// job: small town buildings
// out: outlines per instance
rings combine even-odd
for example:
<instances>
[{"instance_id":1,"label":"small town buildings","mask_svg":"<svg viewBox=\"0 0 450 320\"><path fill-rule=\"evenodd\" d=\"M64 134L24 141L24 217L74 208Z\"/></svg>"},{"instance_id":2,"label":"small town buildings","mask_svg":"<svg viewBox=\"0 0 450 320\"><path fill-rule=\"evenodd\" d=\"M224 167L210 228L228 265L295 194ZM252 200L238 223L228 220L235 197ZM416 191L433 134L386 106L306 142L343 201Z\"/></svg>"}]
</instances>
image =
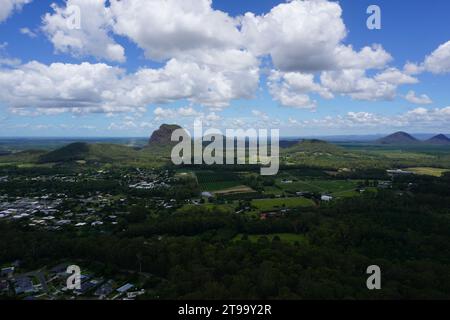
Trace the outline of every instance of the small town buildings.
<instances>
[{"instance_id":1,"label":"small town buildings","mask_svg":"<svg viewBox=\"0 0 450 320\"><path fill-rule=\"evenodd\" d=\"M97 280L93 280L89 281L85 281L81 283L80 288L81 289L75 289L74 292L77 295L84 295L98 286L101 282Z\"/></svg>"},{"instance_id":2,"label":"small town buildings","mask_svg":"<svg viewBox=\"0 0 450 320\"><path fill-rule=\"evenodd\" d=\"M26 277L21 277L16 279L14 283L14 286L16 295L20 295L26 293L32 293L36 291L33 285L33 284L32 280L28 277L24 276Z\"/></svg>"},{"instance_id":3,"label":"small town buildings","mask_svg":"<svg viewBox=\"0 0 450 320\"><path fill-rule=\"evenodd\" d=\"M108 281L96 289L94 295L100 297L100 299L102 299L106 297L112 293L113 291L113 282L114 281L110 280Z\"/></svg>"},{"instance_id":4,"label":"small town buildings","mask_svg":"<svg viewBox=\"0 0 450 320\"><path fill-rule=\"evenodd\" d=\"M10 288L9 282L6 280L0 280L0 293L5 293L9 292Z\"/></svg>"},{"instance_id":5,"label":"small town buildings","mask_svg":"<svg viewBox=\"0 0 450 320\"><path fill-rule=\"evenodd\" d=\"M130 290L134 288L134 285L129 283L128 283L115 290L120 294L121 294L125 293Z\"/></svg>"},{"instance_id":6,"label":"small town buildings","mask_svg":"<svg viewBox=\"0 0 450 320\"><path fill-rule=\"evenodd\" d=\"M390 181L379 181L378 184L378 188L381 189L388 189L392 188L392 182Z\"/></svg>"},{"instance_id":7,"label":"small town buildings","mask_svg":"<svg viewBox=\"0 0 450 320\"><path fill-rule=\"evenodd\" d=\"M127 294L127 298L130 299L134 299L139 296L145 294L145 290L143 288L142 290L133 292L128 292Z\"/></svg>"},{"instance_id":8,"label":"small town buildings","mask_svg":"<svg viewBox=\"0 0 450 320\"><path fill-rule=\"evenodd\" d=\"M0 274L0 278L12 279L11 278L13 277L15 268L13 267L9 267L1 269Z\"/></svg>"},{"instance_id":9,"label":"small town buildings","mask_svg":"<svg viewBox=\"0 0 450 320\"><path fill-rule=\"evenodd\" d=\"M400 169L396 169L392 170L386 170L386 172L390 175L411 175L415 173L411 171L408 171Z\"/></svg>"},{"instance_id":10,"label":"small town buildings","mask_svg":"<svg viewBox=\"0 0 450 320\"><path fill-rule=\"evenodd\" d=\"M204 191L206 192L203 192L201 193L202 197L211 198L213 197L213 194L210 192Z\"/></svg>"}]
</instances>

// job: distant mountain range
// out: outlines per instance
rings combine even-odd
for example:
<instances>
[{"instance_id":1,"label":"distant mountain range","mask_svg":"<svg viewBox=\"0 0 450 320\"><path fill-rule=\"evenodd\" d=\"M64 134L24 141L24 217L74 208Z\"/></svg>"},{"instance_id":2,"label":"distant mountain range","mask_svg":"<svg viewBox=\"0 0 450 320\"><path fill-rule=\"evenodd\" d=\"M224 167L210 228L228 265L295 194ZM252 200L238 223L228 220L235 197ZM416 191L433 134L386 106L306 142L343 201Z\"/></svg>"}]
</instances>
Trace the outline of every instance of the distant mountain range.
<instances>
[{"instance_id":1,"label":"distant mountain range","mask_svg":"<svg viewBox=\"0 0 450 320\"><path fill-rule=\"evenodd\" d=\"M368 140L367 142L371 141L380 144L428 144L443 145L450 144L450 139L443 134L441 134L428 138L431 135L420 135L422 139L426 136L426 139L421 140L405 132L400 131L384 137L382 137L376 140L375 136L371 136L373 140ZM159 129L155 130L152 134L147 147L158 146L168 146L176 144L171 141L171 136L174 131L178 129L183 129L179 126L174 124L162 124ZM311 138L313 139L291 138L281 138L280 147L285 148L297 147L305 146L318 148L326 146L325 141L333 141L328 139L320 139Z\"/></svg>"},{"instance_id":2,"label":"distant mountain range","mask_svg":"<svg viewBox=\"0 0 450 320\"><path fill-rule=\"evenodd\" d=\"M450 140L446 135L440 134L439 134L427 140L426 142L432 144L436 144L443 145L450 144Z\"/></svg>"},{"instance_id":3,"label":"distant mountain range","mask_svg":"<svg viewBox=\"0 0 450 320\"><path fill-rule=\"evenodd\" d=\"M176 142L171 142L171 137L173 132L181 127L177 125L162 124L161 127L153 132L147 144L141 147L134 147L123 145L108 143L93 143L79 142L71 143L62 147L49 152L42 151L37 157L37 161L41 163L57 163L79 161L97 162L126 163L148 161L165 161L169 159L171 148Z\"/></svg>"},{"instance_id":4,"label":"distant mountain range","mask_svg":"<svg viewBox=\"0 0 450 320\"><path fill-rule=\"evenodd\" d=\"M426 140L420 140L405 132L397 132L377 140L375 142L380 144L393 145L402 145L409 144L407 145L416 144L424 144L445 145L450 145L450 139L446 136L442 134L437 135Z\"/></svg>"},{"instance_id":5,"label":"distant mountain range","mask_svg":"<svg viewBox=\"0 0 450 320\"><path fill-rule=\"evenodd\" d=\"M420 141L409 134L405 132L397 132L377 140L376 139L376 143L383 144L412 144L419 143Z\"/></svg>"},{"instance_id":6,"label":"distant mountain range","mask_svg":"<svg viewBox=\"0 0 450 320\"><path fill-rule=\"evenodd\" d=\"M58 147L49 152L48 150L32 150L28 149L22 152L8 152L1 149L0 156L6 161L9 157L15 161L29 162L52 163L70 162L83 160L93 162L116 162L123 161L127 162L152 161L159 161L159 159L169 159L172 146L178 142L171 142L171 136L174 131L182 127L175 125L163 124L161 127L153 132L147 144L142 144L139 146L133 146L121 144L77 142ZM286 139L281 138L280 145L284 153L297 152L302 152L311 153L323 152L334 154L345 152L344 149L338 145L321 140L315 139L290 138ZM375 140L367 141L365 143L385 145L415 145L424 146L428 145L445 146L450 146L450 138L443 134L439 134L434 136L429 135L424 139L420 139L405 132L397 132L390 135Z\"/></svg>"}]
</instances>

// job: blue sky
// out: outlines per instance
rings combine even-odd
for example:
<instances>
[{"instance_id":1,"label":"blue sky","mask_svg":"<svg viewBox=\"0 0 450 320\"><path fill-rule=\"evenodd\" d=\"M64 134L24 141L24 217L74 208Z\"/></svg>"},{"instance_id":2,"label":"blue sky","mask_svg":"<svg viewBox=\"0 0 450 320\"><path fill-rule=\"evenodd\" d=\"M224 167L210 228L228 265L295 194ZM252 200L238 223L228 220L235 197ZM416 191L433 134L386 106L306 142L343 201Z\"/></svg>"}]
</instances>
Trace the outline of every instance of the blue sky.
<instances>
[{"instance_id":1,"label":"blue sky","mask_svg":"<svg viewBox=\"0 0 450 320\"><path fill-rule=\"evenodd\" d=\"M450 122L450 25L448 21L450 2L445 0L425 1L344 0L340 2L321 0L283 2L263 0L229 1L225 0L169 1L169 5L163 0L86 1L8 0L8 5L0 11L0 136L147 136L162 123L177 123L189 127L195 118L202 118L206 125L223 129L231 127L280 128L282 136L387 133L398 130L414 132L447 133ZM368 30L366 7L376 3L381 9L381 30ZM69 6L80 8L80 29L68 29L66 21L72 17Z\"/></svg>"}]
</instances>

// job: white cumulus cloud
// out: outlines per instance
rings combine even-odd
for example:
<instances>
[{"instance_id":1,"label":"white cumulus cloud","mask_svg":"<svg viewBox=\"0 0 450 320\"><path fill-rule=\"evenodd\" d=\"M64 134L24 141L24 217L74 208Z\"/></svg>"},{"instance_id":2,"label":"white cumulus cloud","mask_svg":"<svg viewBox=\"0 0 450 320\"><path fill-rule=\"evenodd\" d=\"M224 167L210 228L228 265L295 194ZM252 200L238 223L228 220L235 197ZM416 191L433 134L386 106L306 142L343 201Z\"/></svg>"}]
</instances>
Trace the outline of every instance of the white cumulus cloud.
<instances>
[{"instance_id":1,"label":"white cumulus cloud","mask_svg":"<svg viewBox=\"0 0 450 320\"><path fill-rule=\"evenodd\" d=\"M446 130L450 124L450 107L428 109L420 107L408 111L404 113L390 116L368 112L348 112L344 115L332 116L327 116L322 118L306 120L301 121L296 119L290 118L288 121L289 126L294 127L317 129L323 128L340 130L345 129L357 129L367 132L368 128L376 129L382 126L384 130L429 130L435 132L438 130Z\"/></svg>"},{"instance_id":2,"label":"white cumulus cloud","mask_svg":"<svg viewBox=\"0 0 450 320\"><path fill-rule=\"evenodd\" d=\"M364 70L356 69L347 69L339 71L331 71L323 72L321 76L321 84L333 92L347 95L357 100L367 100L371 101L380 100L391 100L395 98L397 85L396 85L386 81L379 81L373 78L367 77L367 76Z\"/></svg>"},{"instance_id":3,"label":"white cumulus cloud","mask_svg":"<svg viewBox=\"0 0 450 320\"><path fill-rule=\"evenodd\" d=\"M59 6L52 3L53 13L47 13L43 19L43 29L49 39L57 52L69 53L77 57L93 56L111 61L123 62L126 60L124 47L116 43L111 34L113 19L110 8L105 7L106 0L67 0L66 6ZM72 8L79 8L80 18L80 28L71 27L70 23L77 12L72 10Z\"/></svg>"},{"instance_id":4,"label":"white cumulus cloud","mask_svg":"<svg viewBox=\"0 0 450 320\"><path fill-rule=\"evenodd\" d=\"M0 4L0 23L4 21L15 11L21 10L23 6L31 2L33 0L2 0Z\"/></svg>"},{"instance_id":5,"label":"white cumulus cloud","mask_svg":"<svg viewBox=\"0 0 450 320\"><path fill-rule=\"evenodd\" d=\"M416 104L430 104L433 102L431 98L428 95L424 94L417 96L415 92L411 90L405 95L405 99L410 102Z\"/></svg>"},{"instance_id":6,"label":"white cumulus cloud","mask_svg":"<svg viewBox=\"0 0 450 320\"><path fill-rule=\"evenodd\" d=\"M145 51L146 56L151 59L163 61L172 58L179 58L189 54L193 55L203 51L213 49L222 50L239 48L242 40L235 20L226 13L212 8L212 0L120 0L111 0L111 10L115 17L114 29L117 34L128 37Z\"/></svg>"},{"instance_id":7,"label":"white cumulus cloud","mask_svg":"<svg viewBox=\"0 0 450 320\"><path fill-rule=\"evenodd\" d=\"M448 42L442 44L435 50L431 54L427 55L422 63L414 63L410 62L406 63L404 67L404 71L409 74L419 74L425 72L430 72L434 74L443 74L450 73L450 41L446 41Z\"/></svg>"},{"instance_id":8,"label":"white cumulus cloud","mask_svg":"<svg viewBox=\"0 0 450 320\"><path fill-rule=\"evenodd\" d=\"M450 73L450 40L440 46L428 56L426 58L424 62L424 68L428 71L437 74Z\"/></svg>"},{"instance_id":9,"label":"white cumulus cloud","mask_svg":"<svg viewBox=\"0 0 450 320\"><path fill-rule=\"evenodd\" d=\"M341 18L342 10L338 3L323 1L294 1L281 4L273 8L269 13L259 16L248 12L242 19L242 31L245 41L252 52L258 55L270 55L276 68L286 71L299 71L308 72L332 68L336 65L334 51L346 35L346 28Z\"/></svg>"},{"instance_id":10,"label":"white cumulus cloud","mask_svg":"<svg viewBox=\"0 0 450 320\"><path fill-rule=\"evenodd\" d=\"M193 62L185 62L172 59L162 68L155 69L143 68L134 73L127 74L123 69L102 63L93 64L89 63L74 64L56 63L46 65L35 61L12 68L0 69L0 101L5 103L9 108L21 109L26 108L51 108L70 111L78 113L95 112L115 113L145 108L148 104L168 103L183 99L215 109L220 109L227 106L231 100L250 97L257 88L259 79L257 69L252 71L236 69L225 70L215 69L205 65L200 65Z\"/></svg>"}]
</instances>

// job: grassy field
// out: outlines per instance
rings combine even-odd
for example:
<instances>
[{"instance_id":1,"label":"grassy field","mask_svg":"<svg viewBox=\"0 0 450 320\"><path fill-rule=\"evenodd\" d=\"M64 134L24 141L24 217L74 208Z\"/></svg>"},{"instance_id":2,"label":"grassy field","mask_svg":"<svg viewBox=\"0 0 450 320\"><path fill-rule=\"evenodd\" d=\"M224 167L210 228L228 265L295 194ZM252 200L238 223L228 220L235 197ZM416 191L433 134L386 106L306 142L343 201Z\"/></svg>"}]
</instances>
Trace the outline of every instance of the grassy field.
<instances>
[{"instance_id":1,"label":"grassy field","mask_svg":"<svg viewBox=\"0 0 450 320\"><path fill-rule=\"evenodd\" d=\"M429 167L417 167L413 168L408 168L404 170L415 172L414 173L421 175L426 175L438 177L442 176L445 172L450 172L450 169L446 169Z\"/></svg>"},{"instance_id":2,"label":"grassy field","mask_svg":"<svg viewBox=\"0 0 450 320\"><path fill-rule=\"evenodd\" d=\"M264 192L265 194L274 195L281 195L285 192L284 191L281 187L275 186L268 186L264 187Z\"/></svg>"},{"instance_id":3,"label":"grassy field","mask_svg":"<svg viewBox=\"0 0 450 320\"><path fill-rule=\"evenodd\" d=\"M258 199L251 202L252 206L256 207L259 211L267 211L276 209L287 208L310 207L316 205L312 200L301 197L296 197L294 198L285 198L263 199Z\"/></svg>"},{"instance_id":4,"label":"grassy field","mask_svg":"<svg viewBox=\"0 0 450 320\"><path fill-rule=\"evenodd\" d=\"M280 234L259 235L249 235L247 236L248 240L254 243L256 243L261 237L265 237L269 239L269 241L272 241L274 237L279 236L280 240L286 242L293 243L297 242L306 244L308 242L307 238L303 235L298 234L282 233L278 233ZM237 234L233 240L233 241L237 241L242 240L242 239L244 235L242 234Z\"/></svg>"},{"instance_id":5,"label":"grassy field","mask_svg":"<svg viewBox=\"0 0 450 320\"><path fill-rule=\"evenodd\" d=\"M194 171L196 176L199 184L202 191L217 191L231 188L241 186L242 184L238 176L231 172L222 171L224 172L214 171L203 170L199 171Z\"/></svg>"},{"instance_id":6,"label":"grassy field","mask_svg":"<svg viewBox=\"0 0 450 320\"><path fill-rule=\"evenodd\" d=\"M13 162L0 162L0 167L3 166L12 166L16 164Z\"/></svg>"},{"instance_id":7,"label":"grassy field","mask_svg":"<svg viewBox=\"0 0 450 320\"><path fill-rule=\"evenodd\" d=\"M0 161L0 167L11 166L16 166L19 168L25 168L23 169L32 168L51 168L55 165L53 164L45 164L27 163L17 163L13 162L9 163L8 162L2 163Z\"/></svg>"},{"instance_id":8,"label":"grassy field","mask_svg":"<svg viewBox=\"0 0 450 320\"><path fill-rule=\"evenodd\" d=\"M342 198L352 197L361 195L362 194L358 191L354 190L346 190L348 191L335 192L334 191L333 196L337 197ZM379 190L375 187L366 187L364 188L366 192L376 192Z\"/></svg>"},{"instance_id":9,"label":"grassy field","mask_svg":"<svg viewBox=\"0 0 450 320\"><path fill-rule=\"evenodd\" d=\"M294 192L303 191L323 193L327 193L336 194L348 191L353 191L358 185L361 182L357 180L337 180L315 179L307 179L294 181L291 183L283 183L282 179L276 180L276 187L284 191L289 191Z\"/></svg>"},{"instance_id":10,"label":"grassy field","mask_svg":"<svg viewBox=\"0 0 450 320\"><path fill-rule=\"evenodd\" d=\"M245 193L254 192L254 190L247 186L243 185L239 185L239 186L224 189L213 192L217 195L224 195L238 193Z\"/></svg>"},{"instance_id":11,"label":"grassy field","mask_svg":"<svg viewBox=\"0 0 450 320\"><path fill-rule=\"evenodd\" d=\"M178 170L174 170L176 171L175 176L179 178L186 178L186 177L190 178L194 178L196 177L194 173L190 171Z\"/></svg>"}]
</instances>

